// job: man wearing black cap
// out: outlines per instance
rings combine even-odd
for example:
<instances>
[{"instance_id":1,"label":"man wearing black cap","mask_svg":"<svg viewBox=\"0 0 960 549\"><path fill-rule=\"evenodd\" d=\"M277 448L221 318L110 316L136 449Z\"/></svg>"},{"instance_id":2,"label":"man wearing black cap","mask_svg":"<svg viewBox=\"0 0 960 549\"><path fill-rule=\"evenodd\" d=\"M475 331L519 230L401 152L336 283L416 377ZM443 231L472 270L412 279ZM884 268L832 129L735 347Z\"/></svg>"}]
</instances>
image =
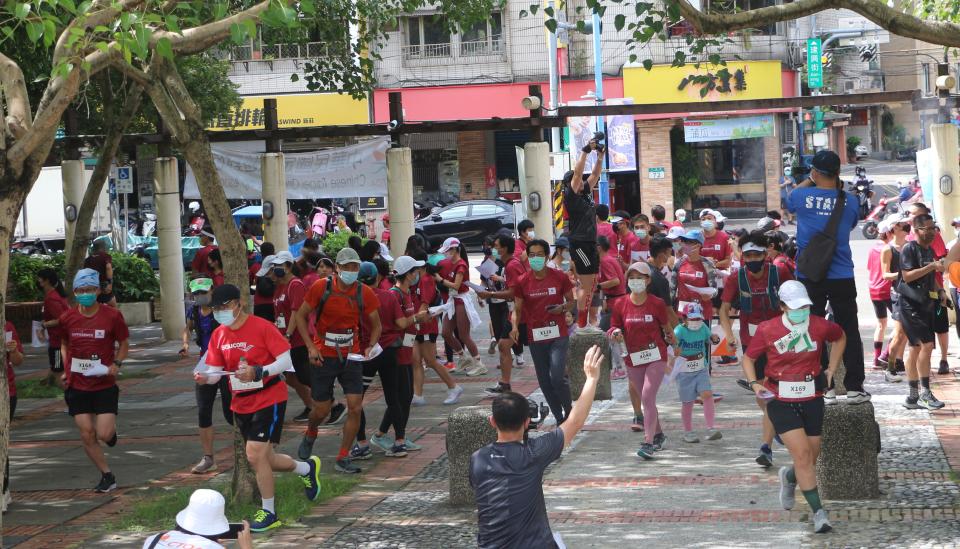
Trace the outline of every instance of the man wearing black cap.
<instances>
[{"instance_id":1,"label":"man wearing black cap","mask_svg":"<svg viewBox=\"0 0 960 549\"><path fill-rule=\"evenodd\" d=\"M835 235L836 245L834 255L825 279L815 284L798 270L798 279L803 282L813 303L812 313L824 317L828 300L835 320L844 330L847 340L843 360L846 370L844 385L847 389L847 404L859 404L870 400L870 394L864 391L864 363L863 348L858 326L856 292L852 254L849 242L849 233L859 222L858 201L854 195L842 190L842 183L839 177L840 157L831 150L821 150L814 156L810 178L801 183L788 195L787 204L789 211L797 216L797 232L798 260L813 237L824 230L838 201L838 191L845 193L844 209ZM834 404L838 401L832 389L824 395L825 404Z\"/></svg>"},{"instance_id":2,"label":"man wearing black cap","mask_svg":"<svg viewBox=\"0 0 960 549\"><path fill-rule=\"evenodd\" d=\"M573 170L566 173L563 179L564 187L564 206L569 216L570 224L570 253L580 285L577 301L578 313L577 321L580 328L586 327L589 308L595 287L596 276L599 271L599 255L596 245L597 232L596 217L596 205L593 198L593 189L600 179L604 146L592 139L583 149ZM589 177L584 173L587 157L595 151L596 155L594 167Z\"/></svg>"}]
</instances>

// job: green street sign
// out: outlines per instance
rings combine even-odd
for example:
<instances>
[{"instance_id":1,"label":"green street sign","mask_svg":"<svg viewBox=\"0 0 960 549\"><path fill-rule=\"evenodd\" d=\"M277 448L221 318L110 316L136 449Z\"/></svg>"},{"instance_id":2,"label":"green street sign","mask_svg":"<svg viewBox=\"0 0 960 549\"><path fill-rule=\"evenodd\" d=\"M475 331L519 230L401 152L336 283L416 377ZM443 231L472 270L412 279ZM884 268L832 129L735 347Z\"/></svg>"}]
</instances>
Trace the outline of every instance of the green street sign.
<instances>
[{"instance_id":1,"label":"green street sign","mask_svg":"<svg viewBox=\"0 0 960 549\"><path fill-rule=\"evenodd\" d=\"M807 41L807 75L808 87L813 88L820 88L823 86L821 38L809 38Z\"/></svg>"}]
</instances>

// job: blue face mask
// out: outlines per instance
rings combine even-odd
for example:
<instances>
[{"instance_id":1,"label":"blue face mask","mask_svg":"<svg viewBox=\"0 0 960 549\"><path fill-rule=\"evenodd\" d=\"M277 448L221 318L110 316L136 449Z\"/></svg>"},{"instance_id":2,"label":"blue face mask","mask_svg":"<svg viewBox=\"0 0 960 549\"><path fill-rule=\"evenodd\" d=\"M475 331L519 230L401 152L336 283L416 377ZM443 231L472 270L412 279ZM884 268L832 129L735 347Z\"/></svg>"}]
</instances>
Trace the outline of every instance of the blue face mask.
<instances>
[{"instance_id":1,"label":"blue face mask","mask_svg":"<svg viewBox=\"0 0 960 549\"><path fill-rule=\"evenodd\" d=\"M432 254L428 256L427 263L432 266L435 266L441 261L445 258L444 254L438 254Z\"/></svg>"},{"instance_id":2,"label":"blue face mask","mask_svg":"<svg viewBox=\"0 0 960 549\"><path fill-rule=\"evenodd\" d=\"M634 232L637 237L641 239L645 239L648 235L648 231L645 229L638 229L634 231Z\"/></svg>"},{"instance_id":3,"label":"blue face mask","mask_svg":"<svg viewBox=\"0 0 960 549\"><path fill-rule=\"evenodd\" d=\"M82 294L75 294L76 300L79 304L86 307L90 307L95 303L97 299L97 295L94 293L86 293Z\"/></svg>"},{"instance_id":4,"label":"blue face mask","mask_svg":"<svg viewBox=\"0 0 960 549\"><path fill-rule=\"evenodd\" d=\"M545 268L546 258L544 257L530 257L529 262L531 269L537 272L541 271Z\"/></svg>"},{"instance_id":5,"label":"blue face mask","mask_svg":"<svg viewBox=\"0 0 960 549\"><path fill-rule=\"evenodd\" d=\"M801 309L797 309L787 310L786 314L789 321L794 324L801 324L805 322L809 319L810 313L810 308L803 308Z\"/></svg>"},{"instance_id":6,"label":"blue face mask","mask_svg":"<svg viewBox=\"0 0 960 549\"><path fill-rule=\"evenodd\" d=\"M419 273L417 273L410 283L411 286L415 286L419 283L420 279L420 277Z\"/></svg>"},{"instance_id":7,"label":"blue face mask","mask_svg":"<svg viewBox=\"0 0 960 549\"><path fill-rule=\"evenodd\" d=\"M357 281L359 273L354 271L342 271L337 274L342 282L347 285L352 285Z\"/></svg>"},{"instance_id":8,"label":"blue face mask","mask_svg":"<svg viewBox=\"0 0 960 549\"><path fill-rule=\"evenodd\" d=\"M491 258L496 261L500 259L500 255L497 249L492 247L491 252Z\"/></svg>"},{"instance_id":9,"label":"blue face mask","mask_svg":"<svg viewBox=\"0 0 960 549\"><path fill-rule=\"evenodd\" d=\"M237 317L233 310L216 310L213 312L214 320L219 324L225 326L230 326L236 321Z\"/></svg>"},{"instance_id":10,"label":"blue face mask","mask_svg":"<svg viewBox=\"0 0 960 549\"><path fill-rule=\"evenodd\" d=\"M716 225L714 221L707 220L703 220L701 223L701 228L705 231L709 232L715 229Z\"/></svg>"}]
</instances>

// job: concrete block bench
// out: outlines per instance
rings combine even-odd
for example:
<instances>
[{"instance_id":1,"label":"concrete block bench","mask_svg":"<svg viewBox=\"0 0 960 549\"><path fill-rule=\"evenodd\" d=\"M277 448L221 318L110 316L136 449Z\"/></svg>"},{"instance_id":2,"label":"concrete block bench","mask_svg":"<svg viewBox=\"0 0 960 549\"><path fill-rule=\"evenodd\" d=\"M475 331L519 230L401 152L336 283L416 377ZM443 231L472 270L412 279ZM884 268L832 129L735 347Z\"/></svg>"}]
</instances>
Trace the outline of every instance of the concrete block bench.
<instances>
[{"instance_id":1,"label":"concrete block bench","mask_svg":"<svg viewBox=\"0 0 960 549\"><path fill-rule=\"evenodd\" d=\"M449 464L449 493L450 503L454 505L475 505L475 494L469 482L469 471L470 459L473 453L484 446L495 442L497 438L496 430L491 426L488 419L492 412L489 406L470 406L460 407L453 411L448 418L448 426L446 436L446 447Z\"/></svg>"},{"instance_id":2,"label":"concrete block bench","mask_svg":"<svg viewBox=\"0 0 960 549\"><path fill-rule=\"evenodd\" d=\"M818 483L821 495L825 499L842 500L879 498L878 456L880 445L879 427L875 420L874 406L869 402L857 405L847 404L842 400L835 405L826 406L823 429L821 450L816 466Z\"/></svg>"},{"instance_id":3,"label":"concrete block bench","mask_svg":"<svg viewBox=\"0 0 960 549\"><path fill-rule=\"evenodd\" d=\"M595 329L589 329L579 330L570 337L566 363L566 371L569 379L571 396L574 401L578 399L581 393L585 380L583 369L586 353L594 345L600 346L604 355L604 359L600 367L600 377L596 393L595 400L612 400L612 393L610 375L612 366L609 343L605 333Z\"/></svg>"}]
</instances>

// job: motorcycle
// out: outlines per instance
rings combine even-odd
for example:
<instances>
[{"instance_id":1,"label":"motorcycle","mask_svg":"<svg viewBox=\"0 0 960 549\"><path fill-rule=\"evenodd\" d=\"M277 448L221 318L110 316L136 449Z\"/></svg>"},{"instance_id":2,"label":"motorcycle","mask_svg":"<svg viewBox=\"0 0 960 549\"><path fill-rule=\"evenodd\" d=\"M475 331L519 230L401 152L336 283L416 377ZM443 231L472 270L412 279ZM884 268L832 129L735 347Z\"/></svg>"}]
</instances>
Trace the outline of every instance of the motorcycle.
<instances>
[{"instance_id":1,"label":"motorcycle","mask_svg":"<svg viewBox=\"0 0 960 549\"><path fill-rule=\"evenodd\" d=\"M849 183L851 192L855 194L858 200L859 206L859 218L864 219L868 216L873 207L872 200L874 193L872 189L874 181L867 179L864 170L855 182Z\"/></svg>"},{"instance_id":2,"label":"motorcycle","mask_svg":"<svg viewBox=\"0 0 960 549\"><path fill-rule=\"evenodd\" d=\"M898 196L886 197L881 198L865 219L862 229L863 236L868 239L876 239L879 233L878 224L889 215L895 215L900 213L901 209Z\"/></svg>"}]
</instances>

